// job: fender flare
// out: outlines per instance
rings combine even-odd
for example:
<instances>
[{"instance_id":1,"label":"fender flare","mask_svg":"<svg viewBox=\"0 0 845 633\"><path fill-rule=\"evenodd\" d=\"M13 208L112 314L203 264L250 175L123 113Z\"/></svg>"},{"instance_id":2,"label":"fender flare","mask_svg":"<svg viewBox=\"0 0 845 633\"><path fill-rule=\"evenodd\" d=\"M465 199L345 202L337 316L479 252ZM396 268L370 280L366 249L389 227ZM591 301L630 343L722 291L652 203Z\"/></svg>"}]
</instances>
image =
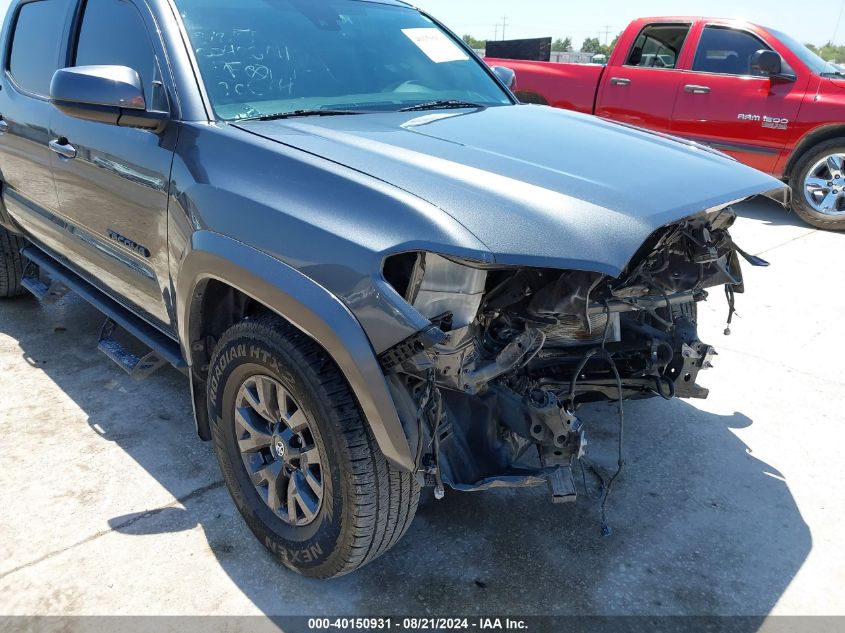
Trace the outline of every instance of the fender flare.
<instances>
[{"instance_id":1,"label":"fender flare","mask_svg":"<svg viewBox=\"0 0 845 633\"><path fill-rule=\"evenodd\" d=\"M798 139L793 148L786 159L783 170L783 179L789 179L792 177L794 168L806 152L821 143L826 142L835 138L845 137L845 124L839 123L833 123L816 127L806 133Z\"/></svg>"},{"instance_id":2,"label":"fender flare","mask_svg":"<svg viewBox=\"0 0 845 633\"><path fill-rule=\"evenodd\" d=\"M243 243L209 231L198 231L192 234L191 247L182 260L176 286L176 299L179 334L185 356L192 368L191 313L195 291L200 284L211 279L227 284L262 304L291 323L325 349L344 375L368 422L378 445L387 459L396 466L406 471L414 470L414 459L385 378L369 340L357 319L339 299L326 289L290 266ZM192 377L195 414L199 403L205 401L205 394L196 393L197 385ZM198 427L202 424L201 416L197 415Z\"/></svg>"}]
</instances>

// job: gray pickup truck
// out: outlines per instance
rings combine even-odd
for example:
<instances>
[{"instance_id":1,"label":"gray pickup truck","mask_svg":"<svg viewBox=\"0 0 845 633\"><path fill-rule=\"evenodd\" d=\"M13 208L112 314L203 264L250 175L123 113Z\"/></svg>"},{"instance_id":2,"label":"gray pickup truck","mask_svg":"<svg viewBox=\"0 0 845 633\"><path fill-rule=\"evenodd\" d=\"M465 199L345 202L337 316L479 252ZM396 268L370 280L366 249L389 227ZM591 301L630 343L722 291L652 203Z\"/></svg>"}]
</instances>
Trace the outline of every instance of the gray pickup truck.
<instances>
[{"instance_id":1,"label":"gray pickup truck","mask_svg":"<svg viewBox=\"0 0 845 633\"><path fill-rule=\"evenodd\" d=\"M395 0L16 0L4 22L0 87L0 297L29 292L48 303L73 290L106 314L98 347L139 379L169 362L188 376L199 437L212 441L232 499L253 532L285 565L303 574L326 578L356 570L395 545L413 520L422 487L467 491L546 484L555 502L575 500L572 468L585 459L584 425L575 414L583 403L657 397L706 397L695 379L714 351L696 336L696 306L712 287L725 287L730 306L743 287L740 259L764 265L732 243L733 204L756 195L786 196L782 183L702 147L577 114L516 103L508 70L489 68L453 34L423 12ZM605 502L614 478L605 472L602 491Z\"/></svg>"}]
</instances>

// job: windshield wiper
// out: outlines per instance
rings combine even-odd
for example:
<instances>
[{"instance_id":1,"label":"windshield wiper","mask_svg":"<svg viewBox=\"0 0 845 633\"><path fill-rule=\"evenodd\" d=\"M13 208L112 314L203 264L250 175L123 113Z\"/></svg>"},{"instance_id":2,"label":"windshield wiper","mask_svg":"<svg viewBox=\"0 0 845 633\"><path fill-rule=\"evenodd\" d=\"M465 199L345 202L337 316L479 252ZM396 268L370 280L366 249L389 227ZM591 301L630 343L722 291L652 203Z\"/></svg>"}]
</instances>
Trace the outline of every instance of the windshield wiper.
<instances>
[{"instance_id":1,"label":"windshield wiper","mask_svg":"<svg viewBox=\"0 0 845 633\"><path fill-rule=\"evenodd\" d=\"M480 104L458 100L437 100L406 107L397 111L401 112L405 112L435 109L447 109L470 108L482 109L486 107Z\"/></svg>"},{"instance_id":2,"label":"windshield wiper","mask_svg":"<svg viewBox=\"0 0 845 633\"><path fill-rule=\"evenodd\" d=\"M238 119L238 121L249 121L254 120L263 121L267 121L291 118L317 116L336 116L364 114L365 112L361 111L345 110L313 109L300 109L300 110L248 117Z\"/></svg>"}]
</instances>

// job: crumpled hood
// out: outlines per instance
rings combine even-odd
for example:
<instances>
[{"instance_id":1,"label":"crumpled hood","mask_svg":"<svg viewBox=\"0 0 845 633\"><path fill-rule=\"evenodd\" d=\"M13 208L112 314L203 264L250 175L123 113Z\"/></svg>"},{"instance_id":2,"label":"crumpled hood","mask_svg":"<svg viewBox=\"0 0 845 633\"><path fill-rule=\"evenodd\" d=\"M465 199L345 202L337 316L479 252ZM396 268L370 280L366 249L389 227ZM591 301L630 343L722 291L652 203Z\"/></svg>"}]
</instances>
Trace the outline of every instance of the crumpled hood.
<instances>
[{"instance_id":1,"label":"crumpled hood","mask_svg":"<svg viewBox=\"0 0 845 633\"><path fill-rule=\"evenodd\" d=\"M705 210L784 187L779 181L716 153L685 143L588 116L541 106L494 107L469 113L452 111L401 113L376 113L353 116L296 118L276 121L237 123L240 128L339 163L389 183L426 200L457 220L489 248L497 263L589 270L618 276L645 240L658 228Z\"/></svg>"}]
</instances>

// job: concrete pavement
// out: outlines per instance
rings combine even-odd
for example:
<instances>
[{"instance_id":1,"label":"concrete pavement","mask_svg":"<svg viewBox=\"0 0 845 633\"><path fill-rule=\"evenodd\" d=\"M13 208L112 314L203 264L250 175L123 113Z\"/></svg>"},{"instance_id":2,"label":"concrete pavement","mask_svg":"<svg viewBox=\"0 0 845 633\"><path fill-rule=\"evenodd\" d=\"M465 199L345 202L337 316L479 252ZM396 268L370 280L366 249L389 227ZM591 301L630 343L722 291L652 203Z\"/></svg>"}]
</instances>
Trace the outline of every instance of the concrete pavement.
<instances>
[{"instance_id":1,"label":"concrete pavement","mask_svg":"<svg viewBox=\"0 0 845 633\"><path fill-rule=\"evenodd\" d=\"M702 314L701 338L717 347L716 367L701 378L712 394L708 401L643 401L626 405L627 468L610 501L611 538L600 537L598 507L585 496L574 506L551 506L545 489L464 494L447 491L445 500L423 504L409 533L394 550L358 573L328 583L298 577L275 563L246 528L223 487L211 447L195 438L186 379L170 368L141 383L133 382L94 348L102 316L73 295L47 308L26 297L0 306L0 614L266 614L270 615L475 614L845 614L845 548L843 544L845 459L845 378L839 358L845 348L844 235L813 230L774 205L745 204L734 237L742 247L773 262L769 269L746 269L748 293L739 297L732 337L722 336L727 307L721 292L714 292ZM583 410L599 460L612 457L617 424L613 408L603 404Z\"/></svg>"}]
</instances>

